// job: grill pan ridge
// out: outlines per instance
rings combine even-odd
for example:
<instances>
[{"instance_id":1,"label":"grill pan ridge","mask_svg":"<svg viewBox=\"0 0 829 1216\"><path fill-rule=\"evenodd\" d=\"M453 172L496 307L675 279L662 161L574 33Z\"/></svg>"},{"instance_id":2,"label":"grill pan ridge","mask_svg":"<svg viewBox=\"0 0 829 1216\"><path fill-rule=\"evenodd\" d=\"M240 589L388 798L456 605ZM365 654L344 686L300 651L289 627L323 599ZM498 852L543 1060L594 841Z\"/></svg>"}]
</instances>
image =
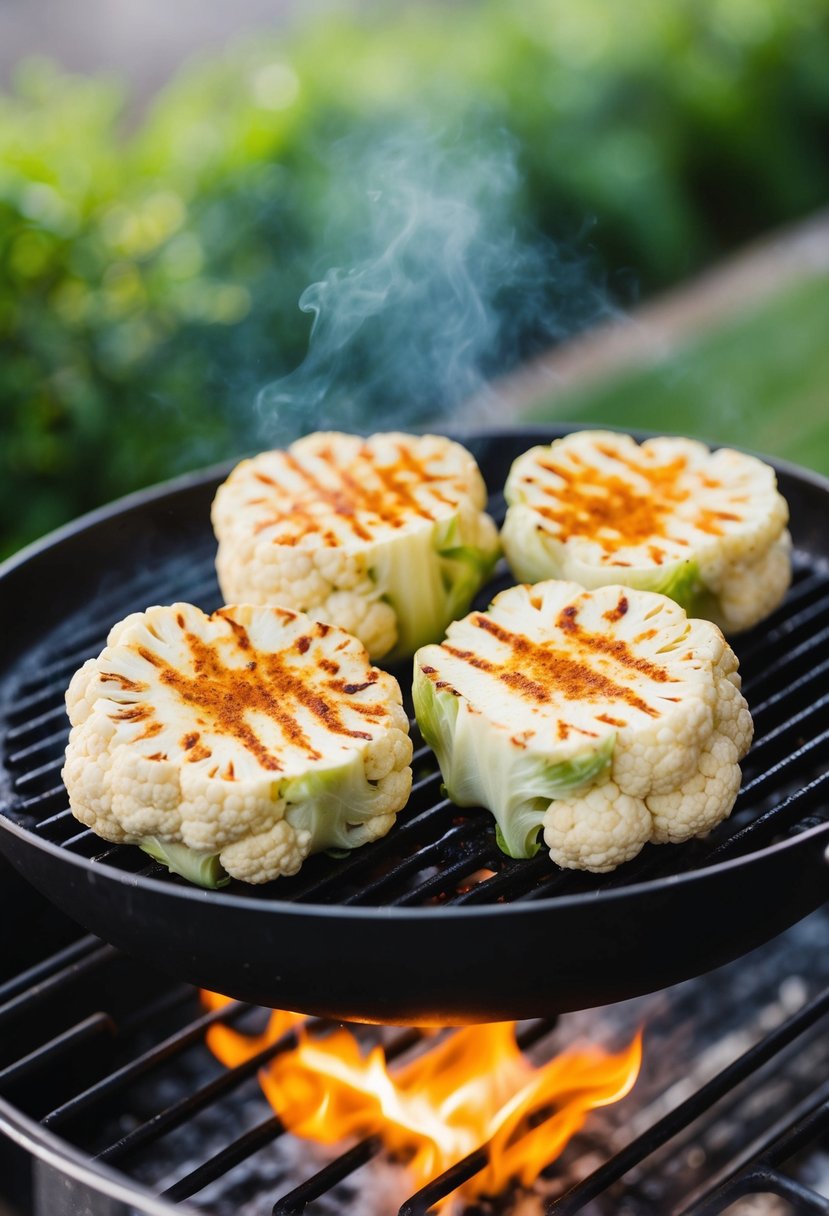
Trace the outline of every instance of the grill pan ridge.
<instances>
[{"instance_id":1,"label":"grill pan ridge","mask_svg":"<svg viewBox=\"0 0 829 1216\"><path fill-rule=\"evenodd\" d=\"M184 478L96 512L33 546L0 570L0 850L37 888L90 930L180 978L258 1004L356 1020L438 1024L545 1016L655 990L728 961L786 928L829 897L826 746L829 741L829 537L826 533L829 483L811 473L777 463L780 486L791 507L796 573L787 602L761 626L735 641L756 733L734 814L707 839L680 846L648 846L637 859L606 876L562 872L543 854L529 861L511 861L498 851L490 814L455 807L443 797L436 762L414 727L414 794L390 835L343 860L312 857L296 877L255 889L236 883L220 892L202 891L165 872L135 847L109 845L74 820L59 776L68 729L62 698L73 671L101 648L113 622L152 603L189 600L209 611L220 605L208 504L229 465ZM561 427L459 436L477 456L491 493L490 510L500 522L504 508L501 488L514 457L573 428ZM476 602L482 607L511 577L501 568ZM406 694L411 681L408 663L392 668Z\"/></svg>"}]
</instances>

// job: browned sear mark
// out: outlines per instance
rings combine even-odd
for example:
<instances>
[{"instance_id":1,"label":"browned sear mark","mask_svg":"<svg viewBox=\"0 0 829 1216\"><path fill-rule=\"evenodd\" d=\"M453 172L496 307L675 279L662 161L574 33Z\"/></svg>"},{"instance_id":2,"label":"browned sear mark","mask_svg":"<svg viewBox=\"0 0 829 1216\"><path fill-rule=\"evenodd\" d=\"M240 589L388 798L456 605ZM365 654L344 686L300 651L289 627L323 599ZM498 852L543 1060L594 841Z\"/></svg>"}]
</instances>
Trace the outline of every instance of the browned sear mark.
<instances>
[{"instance_id":1,"label":"browned sear mark","mask_svg":"<svg viewBox=\"0 0 829 1216\"><path fill-rule=\"evenodd\" d=\"M604 612L602 617L612 623L618 622L629 611L629 601L625 595L621 595L615 607Z\"/></svg>"},{"instance_id":2,"label":"browned sear mark","mask_svg":"<svg viewBox=\"0 0 829 1216\"><path fill-rule=\"evenodd\" d=\"M492 634L510 649L509 658L496 663L443 642L443 647L447 652L477 668L493 675L529 702L540 704L549 703L557 696L574 701L623 701L651 717L657 716L657 711L630 689L591 667L589 663L578 659L549 645L540 644L520 634L513 634L486 616L479 614L471 618L474 624Z\"/></svg>"},{"instance_id":3,"label":"browned sear mark","mask_svg":"<svg viewBox=\"0 0 829 1216\"><path fill-rule=\"evenodd\" d=\"M446 494L432 483L446 480L442 474L434 473L404 444L397 445L397 460L381 465L369 444L363 444L357 453L353 465L344 468L341 456L328 445L314 450L313 459L328 467L333 475L330 481L317 477L308 457L300 457L289 451L282 453L284 464L302 483L302 488L292 492L263 474L254 474L259 481L278 490L282 501L271 500L267 505L275 509L273 515L261 519L253 528L257 533L274 527L273 543L295 545L301 535L318 534L325 545L331 547L339 543L335 531L324 525L326 516L334 515L358 538L368 542L372 537L371 524L378 521L398 529L413 515L431 521L436 517L424 504L415 489L427 483L433 500L451 506L455 506L461 494Z\"/></svg>"},{"instance_id":4,"label":"browned sear mark","mask_svg":"<svg viewBox=\"0 0 829 1216\"><path fill-rule=\"evenodd\" d=\"M277 773L283 767L277 754L263 743L247 718L252 713L261 714L276 722L289 743L304 750L311 760L320 758L320 753L312 746L295 713L300 706L320 721L330 733L353 738L371 739L373 735L346 727L336 706L328 702L313 685L308 676L281 654L259 652L256 663L230 668L222 662L217 650L195 634L187 632L184 637L190 652L192 674L181 671L158 656L153 656L155 666L160 668L159 679L206 722L213 732L232 737L256 757L263 768ZM212 753L200 743L200 732L188 732L179 742L190 760L205 759ZM250 652L251 644L246 628L221 609L216 615L228 623L239 651ZM329 631L325 625L314 625L318 637Z\"/></svg>"}]
</instances>

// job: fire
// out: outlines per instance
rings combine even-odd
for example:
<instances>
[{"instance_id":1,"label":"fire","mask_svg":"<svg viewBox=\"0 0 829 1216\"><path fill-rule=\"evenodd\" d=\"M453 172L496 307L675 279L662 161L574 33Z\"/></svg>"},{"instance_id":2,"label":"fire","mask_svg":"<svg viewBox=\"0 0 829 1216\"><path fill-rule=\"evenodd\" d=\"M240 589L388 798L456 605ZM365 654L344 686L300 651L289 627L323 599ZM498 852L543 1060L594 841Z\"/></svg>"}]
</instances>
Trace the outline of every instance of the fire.
<instances>
[{"instance_id":1,"label":"fire","mask_svg":"<svg viewBox=\"0 0 829 1216\"><path fill-rule=\"evenodd\" d=\"M627 1094L636 1080L641 1062L641 1035L617 1055L592 1047L572 1048L537 1068L526 1059L516 1041L515 1022L468 1027L429 1041L426 1050L407 1064L389 1069L381 1045L364 1054L353 1032L343 1027L320 1036L300 1027L297 1046L277 1054L260 1072L260 1083L274 1111L291 1133L326 1144L378 1133L388 1151L406 1162L417 1188L483 1146L488 1164L459 1190L465 1198L498 1192L514 1177L527 1186L560 1153L592 1109L615 1102ZM220 1025L210 1029L207 1043L225 1065L236 1066L277 1039L300 1020L300 1015L275 1012L263 1036L247 1036ZM204 994L207 1002L224 1002L213 994Z\"/></svg>"}]
</instances>

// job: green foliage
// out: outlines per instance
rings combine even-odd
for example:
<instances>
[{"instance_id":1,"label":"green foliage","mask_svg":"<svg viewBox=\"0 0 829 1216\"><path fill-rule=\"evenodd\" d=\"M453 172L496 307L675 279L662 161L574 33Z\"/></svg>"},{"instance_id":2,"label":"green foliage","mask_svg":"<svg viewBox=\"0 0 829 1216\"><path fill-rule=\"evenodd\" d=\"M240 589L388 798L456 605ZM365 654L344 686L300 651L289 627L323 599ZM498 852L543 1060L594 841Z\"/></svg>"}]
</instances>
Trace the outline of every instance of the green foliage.
<instances>
[{"instance_id":1,"label":"green foliage","mask_svg":"<svg viewBox=\"0 0 829 1216\"><path fill-rule=\"evenodd\" d=\"M348 157L336 154L344 136L358 134L364 148L403 121L441 127L447 142L511 140L520 170L504 224L558 238L592 224L590 240L620 294L631 281L643 292L676 280L748 236L807 212L825 200L829 178L825 152L829 130L829 0L679 0L675 3L544 0L509 6L492 1L470 6L412 6L382 18L332 17L288 36L267 37L185 68L143 116L130 118L117 82L69 76L39 61L27 65L0 106L0 551L7 551L99 502L178 471L253 447L261 439L253 403L260 387L299 364L306 349L310 322L296 307L303 288L334 265L349 266L362 247L364 216ZM519 340L499 351L492 370L526 352ZM380 389L366 408L380 410Z\"/></svg>"}]
</instances>

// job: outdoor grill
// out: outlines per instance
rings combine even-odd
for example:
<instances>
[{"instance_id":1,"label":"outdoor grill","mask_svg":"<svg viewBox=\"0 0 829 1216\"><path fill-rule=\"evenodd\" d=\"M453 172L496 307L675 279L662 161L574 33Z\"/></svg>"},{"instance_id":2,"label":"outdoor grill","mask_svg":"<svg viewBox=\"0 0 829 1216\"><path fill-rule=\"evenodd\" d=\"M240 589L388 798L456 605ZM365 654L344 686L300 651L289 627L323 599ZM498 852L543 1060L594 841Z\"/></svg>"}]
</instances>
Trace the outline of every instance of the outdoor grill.
<instances>
[{"instance_id":1,"label":"outdoor grill","mask_svg":"<svg viewBox=\"0 0 829 1216\"><path fill-rule=\"evenodd\" d=\"M414 793L392 834L342 860L314 857L297 876L261 889L194 890L131 847L108 845L72 818L59 776L67 733L62 697L73 671L102 647L112 622L149 604L188 600L209 611L219 605L207 508L223 469L144 494L74 525L5 569L0 638L0 845L12 864L63 909L55 910L4 866L4 972L0 977L0 1125L8 1137L0 1157L0 1196L41 1213L167 1212L191 1199L210 1212L357 1211L352 1173L375 1169L383 1153L371 1138L321 1167L311 1149L288 1159L278 1148L289 1138L255 1086L256 1068L293 1041L290 1035L239 1068L224 1070L202 1046L205 1029L216 1020L255 1027L261 1016L248 1002L401 1025L520 1017L532 1052L560 1052L575 1033L617 1040L641 1022L645 1028L645 1067L639 1085L621 1107L600 1111L536 1188L541 1211L721 1213L743 1194L776 1194L790 1206L737 1210L827 1212L829 1104L829 954L824 901L829 891L826 745L829 738L829 538L825 532L828 487L816 477L781 468L780 487L790 502L795 550L794 584L782 609L735 644L757 732L733 815L704 841L648 848L610 876L563 873L543 854L529 861L510 861L496 847L491 816L456 808L443 797L435 763L415 732ZM491 488L493 515L504 513L499 490L514 455L554 433L512 432L469 440ZM397 1207L415 1216L484 1164L481 1152ZM193 983L243 999L222 1011L203 1013ZM419 1030L382 1031L396 1056L417 1047ZM510 578L504 570L479 598L482 606ZM509 1210L511 1194L492 1208Z\"/></svg>"}]
</instances>

